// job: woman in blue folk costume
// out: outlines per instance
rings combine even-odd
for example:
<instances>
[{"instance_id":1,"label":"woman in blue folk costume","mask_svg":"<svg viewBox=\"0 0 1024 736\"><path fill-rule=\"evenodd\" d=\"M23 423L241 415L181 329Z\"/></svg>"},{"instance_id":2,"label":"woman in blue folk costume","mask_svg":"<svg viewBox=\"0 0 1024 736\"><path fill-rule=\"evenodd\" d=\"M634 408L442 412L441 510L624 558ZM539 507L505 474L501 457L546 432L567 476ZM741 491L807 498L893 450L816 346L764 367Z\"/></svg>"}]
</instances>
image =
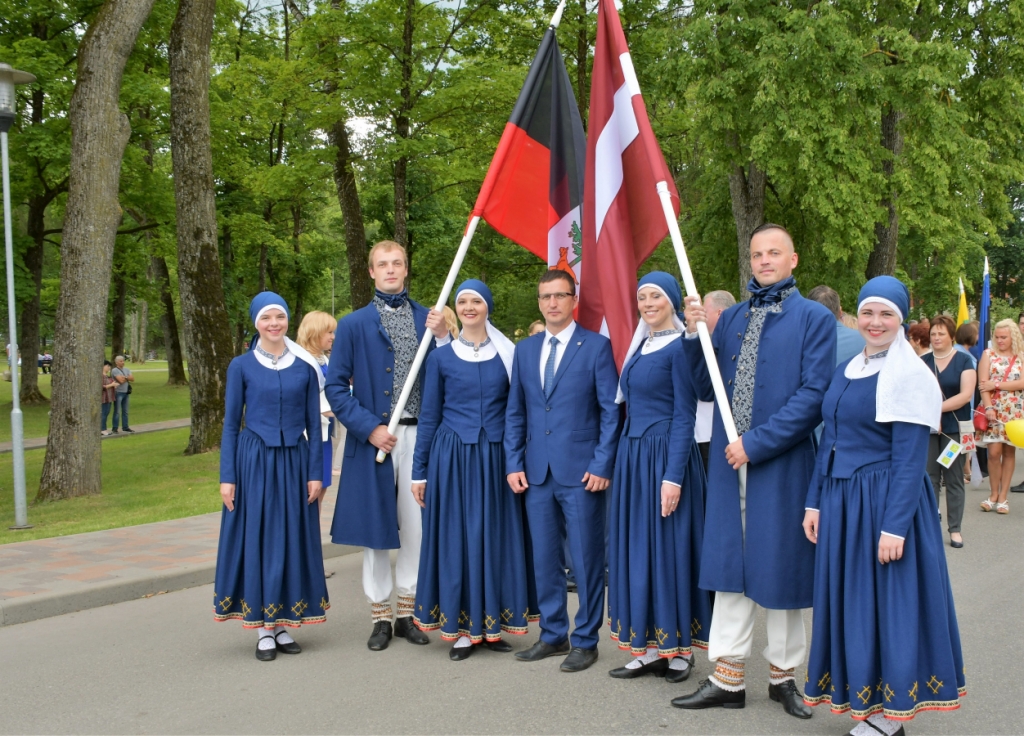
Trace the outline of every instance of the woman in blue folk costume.
<instances>
[{"instance_id":1,"label":"woman in blue folk costume","mask_svg":"<svg viewBox=\"0 0 1024 736\"><path fill-rule=\"evenodd\" d=\"M955 710L966 691L960 640L935 501L926 470L929 433L939 428L942 398L938 383L905 338L901 325L909 310L908 289L894 277L882 276L869 280L859 293L858 327L867 344L865 350L837 368L823 402L824 431L806 504L804 531L816 546L812 644L804 699L811 705L827 702L835 714L848 712L860 722L851 732L857 736L905 733L902 724L923 710Z\"/></svg>"},{"instance_id":2,"label":"woman in blue folk costume","mask_svg":"<svg viewBox=\"0 0 1024 736\"><path fill-rule=\"evenodd\" d=\"M665 272L652 272L641 278L636 299L641 319L624 362L617 401L626 404L628 417L618 444L609 521L609 624L613 641L636 657L626 665L610 671L612 678L632 678L651 673L677 683L687 679L693 668L692 646L705 647L711 616L710 595L698 587L703 528L705 475L694 435L697 398L690 377L690 364L680 342L685 325L680 317L682 294L677 280Z\"/></svg>"},{"instance_id":3,"label":"woman in blue folk costume","mask_svg":"<svg viewBox=\"0 0 1024 736\"><path fill-rule=\"evenodd\" d=\"M324 379L313 356L286 337L289 314L285 300L271 292L261 292L251 303L250 316L258 332L250 351L233 359L228 370L221 451L220 492L224 503L215 576L214 615L217 621L240 619L244 628L259 630L257 660L272 661L278 652L297 655L302 650L284 628L323 622L329 605L322 556L318 502L322 495L322 448L319 392Z\"/></svg>"},{"instance_id":4,"label":"woman in blue folk costume","mask_svg":"<svg viewBox=\"0 0 1024 736\"><path fill-rule=\"evenodd\" d=\"M412 493L424 511L422 544L414 614L417 627L425 631L440 629L442 639L455 642L449 657L454 661L466 660L481 642L494 652L509 652L513 647L501 638L501 633L526 634L529 620L536 618L536 595L529 584L521 500L507 485L503 445L504 425L514 345L488 321L494 307L491 292L483 282L469 279L457 288L455 308L463 329L457 340L435 350L428 358L413 466Z\"/></svg>"}]
</instances>

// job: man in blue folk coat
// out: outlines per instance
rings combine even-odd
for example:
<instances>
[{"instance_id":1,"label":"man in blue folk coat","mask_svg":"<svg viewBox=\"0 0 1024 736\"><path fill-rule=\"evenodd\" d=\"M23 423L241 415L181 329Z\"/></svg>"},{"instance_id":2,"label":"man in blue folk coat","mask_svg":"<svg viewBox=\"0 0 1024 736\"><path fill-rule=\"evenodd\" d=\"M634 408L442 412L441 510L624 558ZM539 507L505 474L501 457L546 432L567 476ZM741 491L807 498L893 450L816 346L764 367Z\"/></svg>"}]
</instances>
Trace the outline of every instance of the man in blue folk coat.
<instances>
[{"instance_id":1,"label":"man in blue folk coat","mask_svg":"<svg viewBox=\"0 0 1024 736\"><path fill-rule=\"evenodd\" d=\"M536 661L550 656L569 654L560 668L570 673L585 670L597 660L598 633L604 614L605 522L605 493L612 475L619 425L619 407L615 402L618 376L609 339L575 324L572 314L578 302L574 279L563 270L548 270L538 284L539 306L545 318L546 330L522 341L516 347L511 377L504 441L508 482L514 492L524 494L540 613L540 641L515 657L523 661ZM563 551L566 542L576 578L579 606L570 643Z\"/></svg>"},{"instance_id":2,"label":"man in blue folk coat","mask_svg":"<svg viewBox=\"0 0 1024 736\"><path fill-rule=\"evenodd\" d=\"M718 706L741 708L745 703L744 667L751 654L754 621L757 605L766 609L768 645L764 653L770 667L769 696L794 717L812 717L794 681L794 669L806 659L806 640L801 609L812 606L814 548L802 533L803 505L813 470L816 447L812 432L821 421L821 404L833 372L836 343L835 319L825 306L801 297L791 273L799 261L790 235L783 227L769 223L755 230L749 247L753 277L748 285L752 297L721 314L712 339L740 438L729 444L716 403L710 454L705 533L699 585L716 593L709 642L709 659L717 664L714 672L694 693L673 700L672 705L690 710ZM701 400L711 400L714 394L698 339L685 340ZM688 299L686 311L688 338L706 314L699 301ZM746 486L741 488L736 470L746 465Z\"/></svg>"},{"instance_id":3,"label":"man in blue folk coat","mask_svg":"<svg viewBox=\"0 0 1024 736\"><path fill-rule=\"evenodd\" d=\"M324 390L333 413L347 429L344 463L331 531L332 542L363 547L363 589L371 605L373 628L367 647L375 651L384 650L394 634L416 644L428 644L429 638L414 626L412 618L418 572L421 535L421 513L410 489L417 420L421 401L422 368L403 413L395 436L389 433L387 427L425 330L432 330L437 346L450 341L442 315L409 299L405 283L409 266L405 249L391 240L375 244L369 253L369 272L377 288L372 302L339 321ZM391 593L398 586L397 618L392 626ZM399 548L394 576L391 569L389 550ZM378 449L389 453L382 464L375 462Z\"/></svg>"}]
</instances>

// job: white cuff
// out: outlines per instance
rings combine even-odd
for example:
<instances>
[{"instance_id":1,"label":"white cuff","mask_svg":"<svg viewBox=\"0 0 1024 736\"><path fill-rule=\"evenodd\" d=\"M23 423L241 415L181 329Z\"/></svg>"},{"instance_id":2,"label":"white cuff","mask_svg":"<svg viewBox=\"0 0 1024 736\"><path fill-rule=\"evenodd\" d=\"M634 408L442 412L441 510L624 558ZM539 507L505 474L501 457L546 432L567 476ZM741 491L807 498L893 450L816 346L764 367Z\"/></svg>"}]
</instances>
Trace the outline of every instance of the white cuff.
<instances>
[{"instance_id":1,"label":"white cuff","mask_svg":"<svg viewBox=\"0 0 1024 736\"><path fill-rule=\"evenodd\" d=\"M812 511L820 513L818 508L805 507L805 511Z\"/></svg>"},{"instance_id":2,"label":"white cuff","mask_svg":"<svg viewBox=\"0 0 1024 736\"><path fill-rule=\"evenodd\" d=\"M897 535L884 531L882 531L881 534L887 536L904 541L905 541L905 538L901 536Z\"/></svg>"},{"instance_id":3,"label":"white cuff","mask_svg":"<svg viewBox=\"0 0 1024 736\"><path fill-rule=\"evenodd\" d=\"M411 480L410 483L414 484L419 483L426 484L428 480L424 479L422 480Z\"/></svg>"},{"instance_id":4,"label":"white cuff","mask_svg":"<svg viewBox=\"0 0 1024 736\"><path fill-rule=\"evenodd\" d=\"M445 345L451 342L452 340L450 333L448 333L442 338L435 337L435 346L440 347Z\"/></svg>"},{"instance_id":5,"label":"white cuff","mask_svg":"<svg viewBox=\"0 0 1024 736\"><path fill-rule=\"evenodd\" d=\"M681 488L681 484L670 481L666 479L665 479L661 482L664 484L668 484L677 487L677 488Z\"/></svg>"},{"instance_id":6,"label":"white cuff","mask_svg":"<svg viewBox=\"0 0 1024 736\"><path fill-rule=\"evenodd\" d=\"M695 331L691 333L687 331L684 328L684 339L694 339L698 337L698 333L699 332Z\"/></svg>"}]
</instances>

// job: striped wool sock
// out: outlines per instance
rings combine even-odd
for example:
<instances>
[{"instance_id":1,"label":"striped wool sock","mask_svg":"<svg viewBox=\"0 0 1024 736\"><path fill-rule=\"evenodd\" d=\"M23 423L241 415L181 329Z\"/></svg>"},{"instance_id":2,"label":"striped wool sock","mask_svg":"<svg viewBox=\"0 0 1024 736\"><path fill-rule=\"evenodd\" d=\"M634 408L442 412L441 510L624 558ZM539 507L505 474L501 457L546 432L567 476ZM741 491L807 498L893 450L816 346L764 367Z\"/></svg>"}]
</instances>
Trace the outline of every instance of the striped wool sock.
<instances>
[{"instance_id":1,"label":"striped wool sock","mask_svg":"<svg viewBox=\"0 0 1024 736\"><path fill-rule=\"evenodd\" d=\"M397 617L400 618L412 616L414 610L415 596L411 595L399 595L397 601Z\"/></svg>"},{"instance_id":2,"label":"striped wool sock","mask_svg":"<svg viewBox=\"0 0 1024 736\"><path fill-rule=\"evenodd\" d=\"M381 621L391 622L392 618L392 608L389 600L388 602L376 603L371 603L371 615L374 623Z\"/></svg>"},{"instance_id":3,"label":"striped wool sock","mask_svg":"<svg viewBox=\"0 0 1024 736\"><path fill-rule=\"evenodd\" d=\"M723 689L732 692L738 692L744 690L744 671L745 663L741 660L722 657L717 660L715 670L710 678L714 684Z\"/></svg>"},{"instance_id":4,"label":"striped wool sock","mask_svg":"<svg viewBox=\"0 0 1024 736\"><path fill-rule=\"evenodd\" d=\"M795 680L795 668L786 669L782 669L770 664L770 685L779 685L788 680Z\"/></svg>"}]
</instances>

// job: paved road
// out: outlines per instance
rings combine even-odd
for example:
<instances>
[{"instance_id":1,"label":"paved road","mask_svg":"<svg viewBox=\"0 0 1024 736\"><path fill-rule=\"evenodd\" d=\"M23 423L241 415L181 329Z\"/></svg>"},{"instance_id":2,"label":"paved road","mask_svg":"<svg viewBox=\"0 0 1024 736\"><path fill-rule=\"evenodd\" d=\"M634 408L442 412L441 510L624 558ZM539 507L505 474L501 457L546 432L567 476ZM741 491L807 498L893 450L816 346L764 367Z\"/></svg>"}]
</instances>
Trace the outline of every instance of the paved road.
<instances>
[{"instance_id":1,"label":"paved road","mask_svg":"<svg viewBox=\"0 0 1024 736\"><path fill-rule=\"evenodd\" d=\"M132 427L134 434L141 434L172 429L190 427L190 418L183 418L145 424L139 424ZM24 450L41 449L46 447L48 437L36 437L34 438L24 438L23 443ZM120 432L102 436L102 440L113 440L132 436L128 433ZM13 446L11 441L0 442L0 453L11 453Z\"/></svg>"},{"instance_id":2,"label":"paved road","mask_svg":"<svg viewBox=\"0 0 1024 736\"><path fill-rule=\"evenodd\" d=\"M384 653L371 653L364 647L370 624L360 585L360 555L352 555L327 561L332 608L325 625L305 628L295 635L307 650L302 655L260 664L253 656L255 636L232 624L215 624L209 616L211 585L27 623L0 628L0 733L598 733L843 734L852 722L819 709L807 723L785 716L778 705L769 702L763 685L766 665L757 653L748 667L752 680L746 710L687 713L669 707L669 699L694 687L696 678L675 687L652 677L621 683L605 673L628 659L604 639L597 667L575 675L559 673L556 659L530 665L513 661L511 656L482 651L463 663L452 663L437 636L427 648L396 642ZM976 511L985 491L969 491L964 550L947 549L966 657L969 695L959 713L923 713L907 730L917 734L1007 734L1024 732L1024 714L1020 702L1024 672L1024 534L1024 498L1007 518ZM514 638L516 648L526 648L535 638L535 627L529 636ZM698 654L698 676L709 672L706 656ZM758 627L755 653L764 647L763 625Z\"/></svg>"}]
</instances>

